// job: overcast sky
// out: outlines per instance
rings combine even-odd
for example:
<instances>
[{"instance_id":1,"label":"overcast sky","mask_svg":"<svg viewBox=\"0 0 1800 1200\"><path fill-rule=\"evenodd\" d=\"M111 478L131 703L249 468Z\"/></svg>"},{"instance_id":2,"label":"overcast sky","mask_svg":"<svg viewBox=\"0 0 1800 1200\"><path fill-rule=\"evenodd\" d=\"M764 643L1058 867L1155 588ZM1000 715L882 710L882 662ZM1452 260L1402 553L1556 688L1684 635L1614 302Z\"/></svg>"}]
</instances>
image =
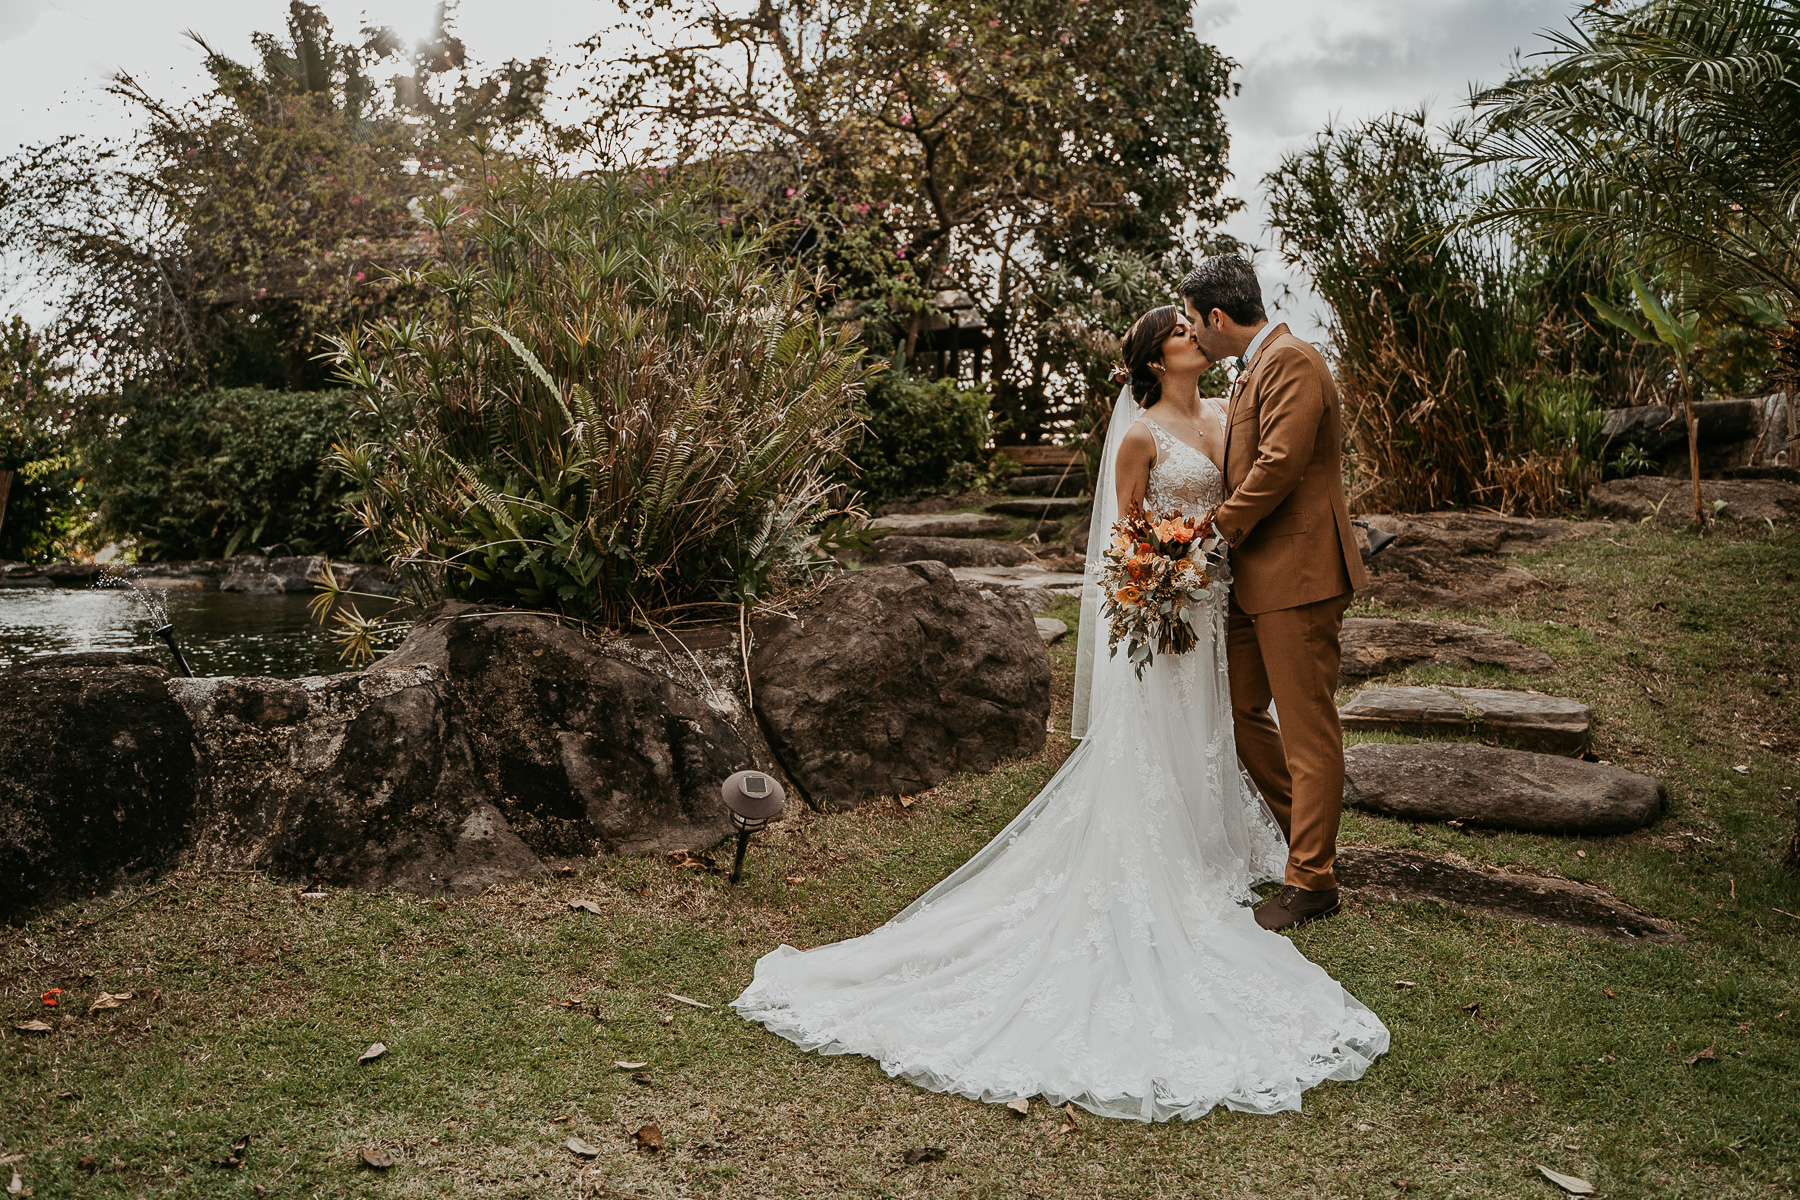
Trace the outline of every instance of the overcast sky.
<instances>
[{"instance_id":1,"label":"overcast sky","mask_svg":"<svg viewBox=\"0 0 1800 1200\"><path fill-rule=\"evenodd\" d=\"M1196 0L1196 23L1201 35L1240 63L1241 94L1227 103L1235 179L1229 189L1249 203L1228 229L1258 247L1270 245L1260 203L1260 179L1286 153L1304 145L1329 120L1347 121L1428 102L1441 118L1466 96L1471 81L1495 82L1504 76L1513 52L1538 48L1538 31L1561 24L1582 4L1568 0ZM226 54L249 55L252 30L284 28L286 0L0 0L0 153L69 133L124 132L123 110L100 93L106 79L120 68L135 74L158 95L173 96L197 90L202 80L199 54L182 32L193 28ZM461 0L458 29L473 55L494 62L555 52L600 30L616 11L608 0ZM340 32L352 32L366 21L419 32L428 26L434 0L324 0L322 5ZM1286 282L1303 293L1285 314L1306 336L1319 337L1323 315L1299 281L1287 279L1271 251L1258 259L1272 301ZM29 301L13 296L9 306L31 310Z\"/></svg>"}]
</instances>

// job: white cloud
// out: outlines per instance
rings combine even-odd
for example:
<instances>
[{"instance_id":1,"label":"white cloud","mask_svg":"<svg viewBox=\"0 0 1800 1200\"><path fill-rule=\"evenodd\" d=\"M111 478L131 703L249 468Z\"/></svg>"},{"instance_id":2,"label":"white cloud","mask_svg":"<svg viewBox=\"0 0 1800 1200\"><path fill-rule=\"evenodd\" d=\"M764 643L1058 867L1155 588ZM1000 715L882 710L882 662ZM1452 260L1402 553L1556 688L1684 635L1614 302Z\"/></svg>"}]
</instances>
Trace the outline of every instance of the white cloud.
<instances>
[{"instance_id":1,"label":"white cloud","mask_svg":"<svg viewBox=\"0 0 1800 1200\"><path fill-rule=\"evenodd\" d=\"M1559 24L1582 5L1571 0L1287 0L1278 4L1251 0L1199 0L1194 14L1199 32L1241 65L1239 94L1224 104L1232 142L1230 165L1235 177L1227 192L1246 201L1246 209L1227 224L1227 232L1263 250L1256 260L1271 301L1287 286L1296 299L1283 313L1305 337L1322 337L1324 309L1303 282L1280 265L1261 201L1261 179L1288 154L1304 148L1327 122L1352 123L1383 112L1427 104L1440 120L1467 96L1471 82L1496 82L1505 77L1514 52L1536 48L1538 31Z\"/></svg>"}]
</instances>

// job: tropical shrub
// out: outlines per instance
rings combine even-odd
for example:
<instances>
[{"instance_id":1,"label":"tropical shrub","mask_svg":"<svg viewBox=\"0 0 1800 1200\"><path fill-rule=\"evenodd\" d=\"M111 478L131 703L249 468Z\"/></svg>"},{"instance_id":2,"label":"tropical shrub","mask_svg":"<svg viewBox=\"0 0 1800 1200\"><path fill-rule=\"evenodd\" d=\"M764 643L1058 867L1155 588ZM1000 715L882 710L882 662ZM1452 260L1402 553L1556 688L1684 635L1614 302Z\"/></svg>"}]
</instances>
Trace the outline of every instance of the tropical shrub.
<instances>
[{"instance_id":1,"label":"tropical shrub","mask_svg":"<svg viewBox=\"0 0 1800 1200\"><path fill-rule=\"evenodd\" d=\"M856 471L846 477L875 501L904 500L927 494L966 491L986 468L990 430L987 392L962 388L953 379L918 379L896 370L879 373L869 381L859 412L865 423L861 444L851 451Z\"/></svg>"},{"instance_id":2,"label":"tropical shrub","mask_svg":"<svg viewBox=\"0 0 1800 1200\"><path fill-rule=\"evenodd\" d=\"M343 479L323 461L351 429L351 396L344 392L292 393L246 387L134 402L106 435L87 444L91 492L97 499L100 530L105 536L134 539L139 557L154 560L227 557L238 552L283 543L291 554L347 552L354 527L343 510L349 491Z\"/></svg>"},{"instance_id":3,"label":"tropical shrub","mask_svg":"<svg viewBox=\"0 0 1800 1200\"><path fill-rule=\"evenodd\" d=\"M1284 260L1305 270L1332 310L1331 345L1353 450L1353 504L1374 509L1419 510L1477 503L1530 514L1579 500L1587 484L1598 480L1598 427L1604 416L1594 394L1602 379L1626 392L1644 392L1643 353L1624 336L1605 333L1575 307L1583 286L1614 295L1620 284L1578 254L1522 254L1504 240L1454 228L1477 196L1415 114L1390 114L1346 130L1326 129L1309 149L1292 155L1268 178L1271 216Z\"/></svg>"},{"instance_id":4,"label":"tropical shrub","mask_svg":"<svg viewBox=\"0 0 1800 1200\"><path fill-rule=\"evenodd\" d=\"M65 368L58 366L23 320L16 315L0 328L0 558L30 561L70 557L88 521L74 439L70 431Z\"/></svg>"},{"instance_id":5,"label":"tropical shrub","mask_svg":"<svg viewBox=\"0 0 1800 1200\"><path fill-rule=\"evenodd\" d=\"M401 567L416 597L443 594L549 609L613 626L721 615L723 606L757 602L822 560L809 538L829 516L865 370L852 329L819 316L815 280L772 264L763 244L718 219L708 184L650 172L612 170L579 179L516 168L471 195L472 214L427 213L438 240L461 248L407 278L431 308L424 318L378 322L339 339L337 361L369 419L357 442L342 444L335 459L357 488L352 510L371 543Z\"/></svg>"}]
</instances>

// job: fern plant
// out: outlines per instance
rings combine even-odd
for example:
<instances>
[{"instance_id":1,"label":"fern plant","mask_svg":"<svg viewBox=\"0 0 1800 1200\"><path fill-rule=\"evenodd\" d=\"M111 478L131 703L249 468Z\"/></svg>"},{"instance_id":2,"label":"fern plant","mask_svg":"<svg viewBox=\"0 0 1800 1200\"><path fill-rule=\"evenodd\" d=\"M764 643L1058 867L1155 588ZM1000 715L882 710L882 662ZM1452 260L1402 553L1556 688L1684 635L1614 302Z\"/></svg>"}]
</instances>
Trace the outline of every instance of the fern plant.
<instances>
[{"instance_id":1,"label":"fern plant","mask_svg":"<svg viewBox=\"0 0 1800 1200\"><path fill-rule=\"evenodd\" d=\"M729 606L757 603L830 561L818 551L819 534L847 516L832 478L859 423L854 411L867 370L852 329L824 321L816 301L820 282L774 264L759 242L720 223L705 184L624 168L575 179L524 168L491 181L470 204L424 206L421 243L437 248L431 264L398 273L398 282L421 291L428 316L356 329L335 342L339 373L358 394L377 437L336 447L333 460L356 484L353 516L421 599L445 595L546 609L614 627L722 616Z\"/></svg>"}]
</instances>

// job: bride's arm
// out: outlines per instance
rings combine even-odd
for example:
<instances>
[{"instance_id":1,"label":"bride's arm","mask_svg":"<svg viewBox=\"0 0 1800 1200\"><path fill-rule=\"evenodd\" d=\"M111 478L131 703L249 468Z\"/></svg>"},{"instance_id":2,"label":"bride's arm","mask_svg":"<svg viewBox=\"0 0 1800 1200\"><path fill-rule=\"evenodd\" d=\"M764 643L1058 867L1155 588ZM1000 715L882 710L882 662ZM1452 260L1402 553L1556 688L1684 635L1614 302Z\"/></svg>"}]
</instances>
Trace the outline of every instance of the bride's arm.
<instances>
[{"instance_id":1,"label":"bride's arm","mask_svg":"<svg viewBox=\"0 0 1800 1200\"><path fill-rule=\"evenodd\" d=\"M1147 489L1149 474L1156 457L1155 439L1141 423L1133 426L1121 441L1114 466L1115 486L1118 513L1122 516L1142 506Z\"/></svg>"}]
</instances>

